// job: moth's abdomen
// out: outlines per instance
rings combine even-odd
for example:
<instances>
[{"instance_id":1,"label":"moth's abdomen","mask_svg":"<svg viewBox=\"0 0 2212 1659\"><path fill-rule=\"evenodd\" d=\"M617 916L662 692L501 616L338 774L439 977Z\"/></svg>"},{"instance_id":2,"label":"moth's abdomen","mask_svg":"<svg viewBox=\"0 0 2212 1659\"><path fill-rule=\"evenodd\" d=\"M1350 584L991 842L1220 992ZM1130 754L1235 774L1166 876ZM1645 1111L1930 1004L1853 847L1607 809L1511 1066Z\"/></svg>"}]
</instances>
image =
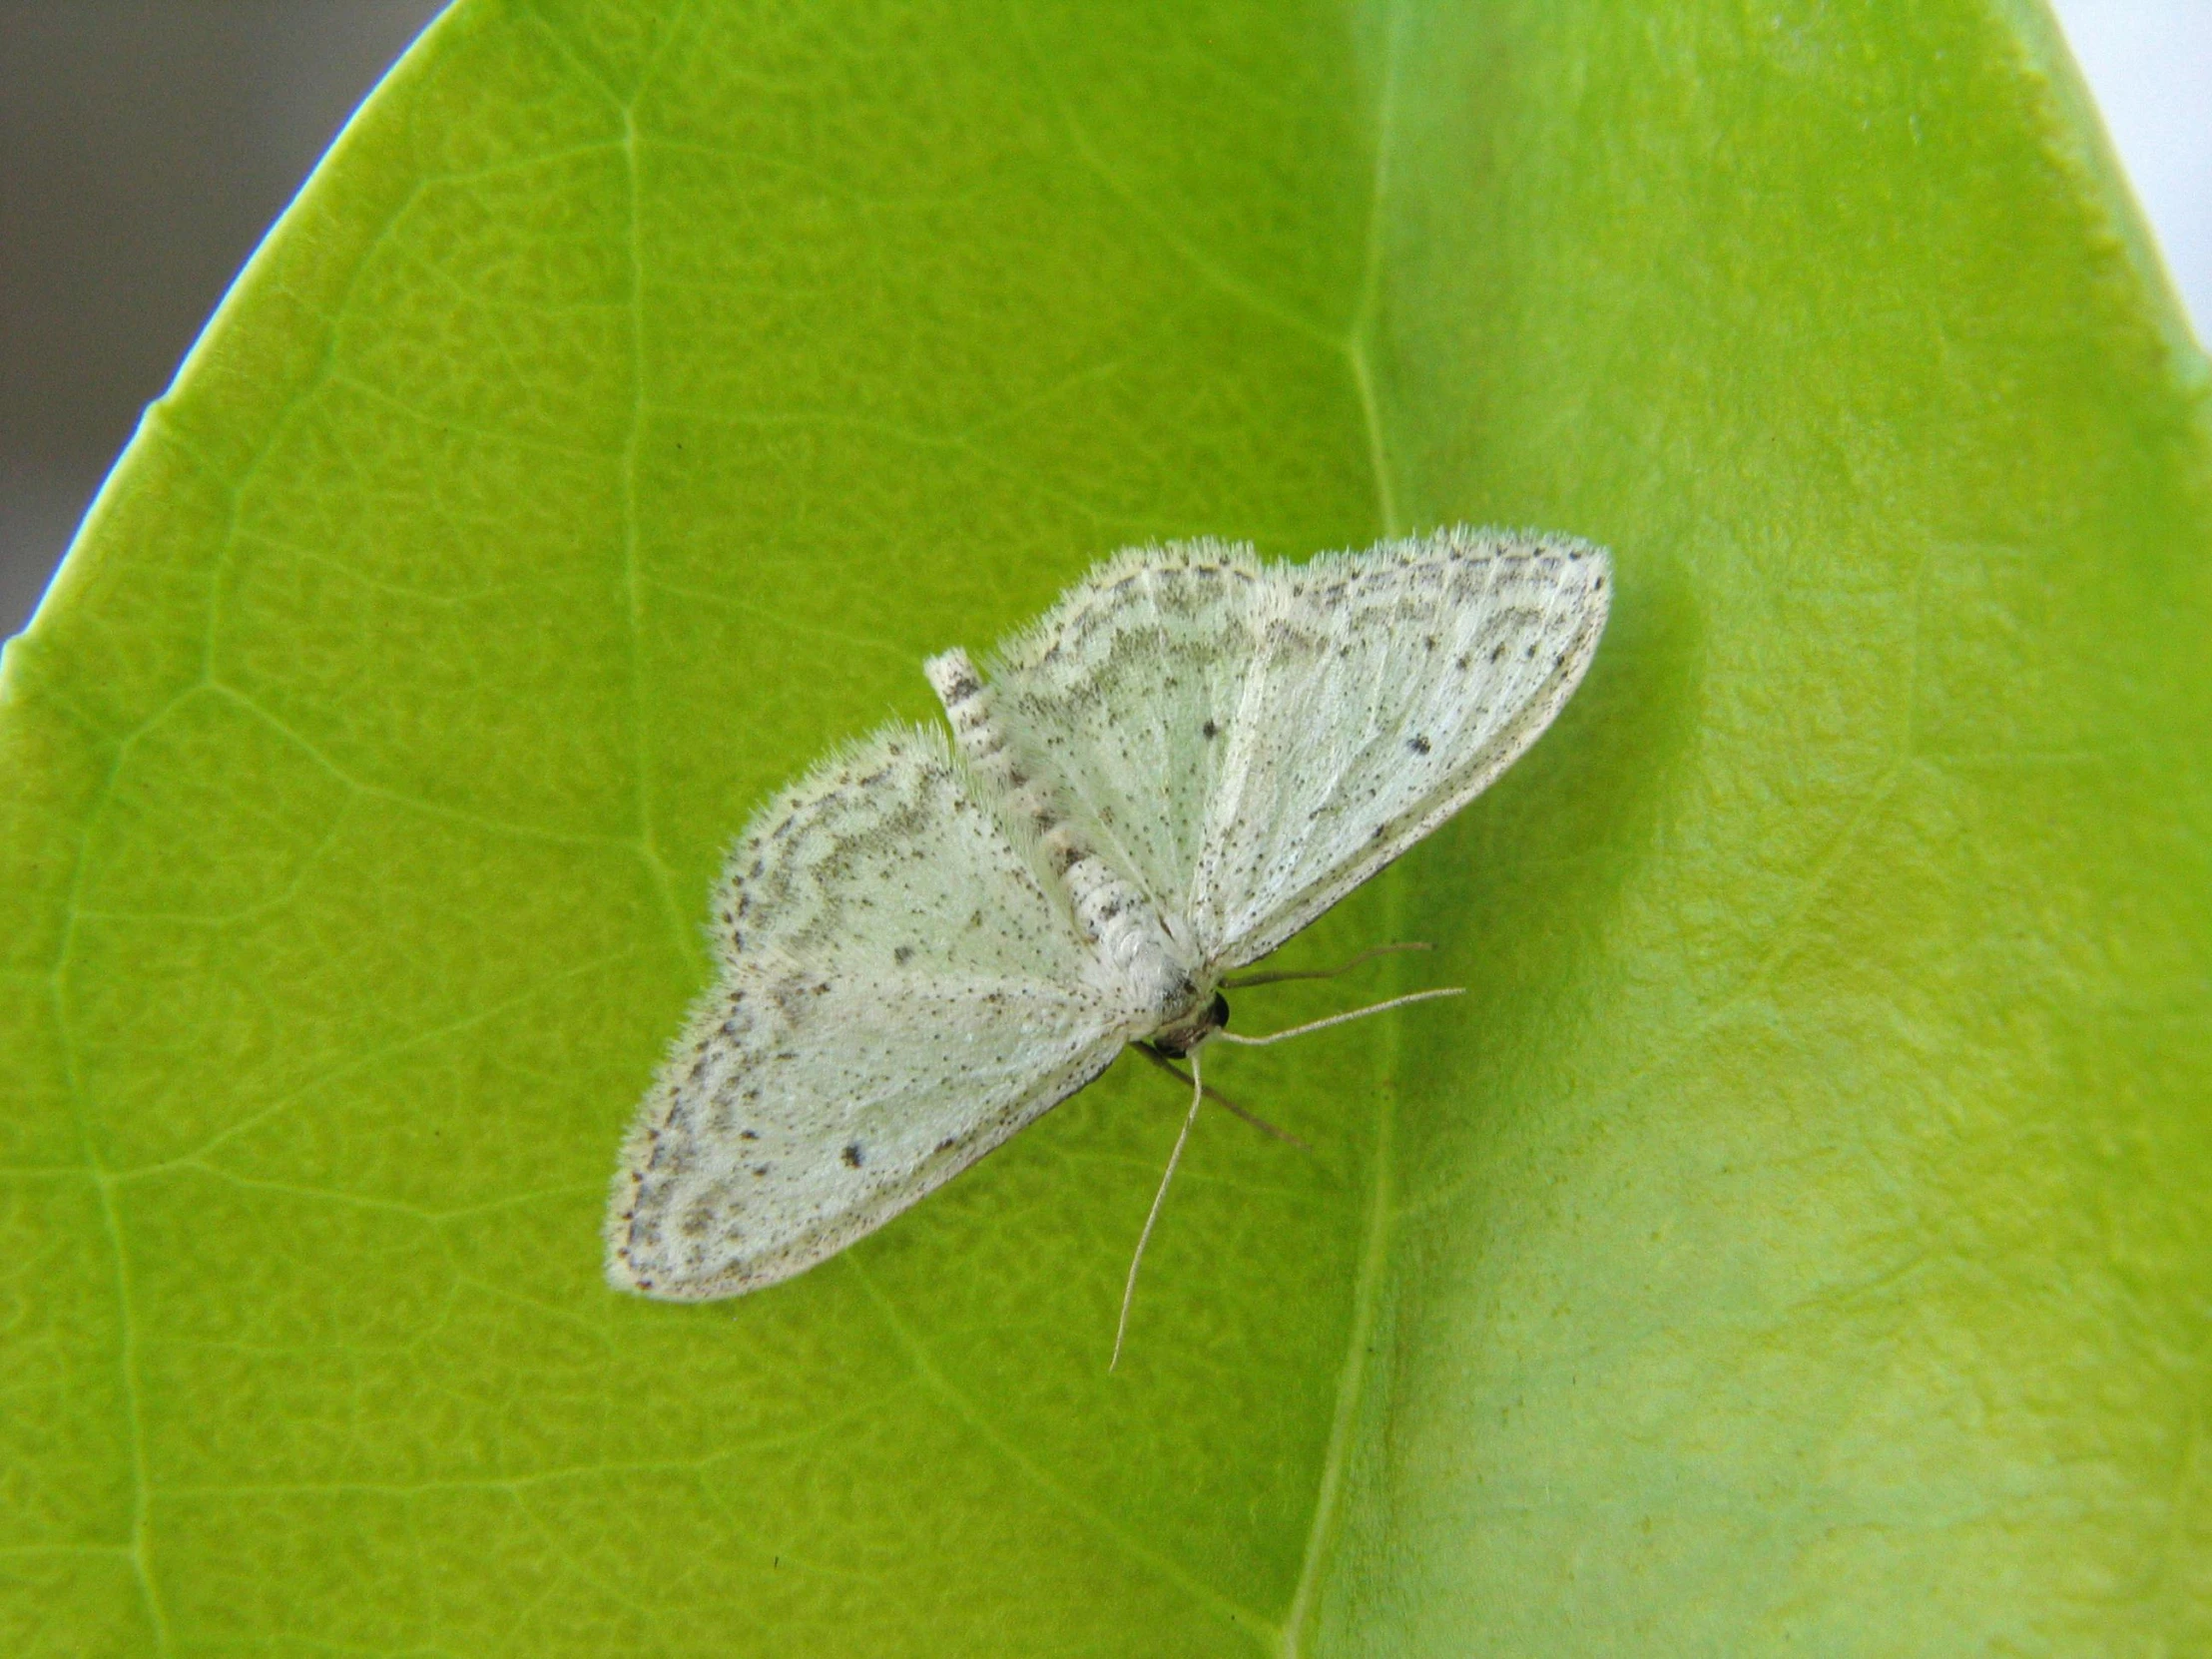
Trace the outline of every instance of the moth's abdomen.
<instances>
[{"instance_id":1,"label":"moth's abdomen","mask_svg":"<svg viewBox=\"0 0 2212 1659\"><path fill-rule=\"evenodd\" d=\"M958 747L984 794L998 801L1010 831L1033 833L1044 863L1064 891L1074 917L1103 960L1139 1006L1167 1008L1191 982L1150 899L1097 852L1048 780L1025 769L1002 722L995 716L991 694L964 651L956 648L926 662L925 671L950 720Z\"/></svg>"}]
</instances>

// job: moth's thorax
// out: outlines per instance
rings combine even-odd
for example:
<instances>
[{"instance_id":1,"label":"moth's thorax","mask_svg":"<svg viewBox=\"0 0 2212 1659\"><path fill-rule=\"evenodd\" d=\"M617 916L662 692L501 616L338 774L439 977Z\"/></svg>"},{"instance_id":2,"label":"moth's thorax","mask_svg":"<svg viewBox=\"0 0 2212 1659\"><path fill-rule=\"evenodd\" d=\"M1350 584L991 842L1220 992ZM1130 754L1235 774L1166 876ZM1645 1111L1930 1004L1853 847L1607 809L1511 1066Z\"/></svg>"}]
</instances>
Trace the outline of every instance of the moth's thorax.
<instances>
[{"instance_id":1,"label":"moth's thorax","mask_svg":"<svg viewBox=\"0 0 2212 1659\"><path fill-rule=\"evenodd\" d=\"M1151 1047L1170 1057L1183 1057L1228 1025L1230 1012L1228 1001L1217 986L1190 985L1188 994L1173 1016L1147 1038Z\"/></svg>"},{"instance_id":2,"label":"moth's thorax","mask_svg":"<svg viewBox=\"0 0 2212 1659\"><path fill-rule=\"evenodd\" d=\"M1167 1015L1180 1010L1181 1002L1193 993L1192 977L1150 900L1100 858L1074 846L1064 823L1042 838L1052 866L1061 872L1076 919L1092 941L1114 984L1128 992L1140 1007Z\"/></svg>"}]
</instances>

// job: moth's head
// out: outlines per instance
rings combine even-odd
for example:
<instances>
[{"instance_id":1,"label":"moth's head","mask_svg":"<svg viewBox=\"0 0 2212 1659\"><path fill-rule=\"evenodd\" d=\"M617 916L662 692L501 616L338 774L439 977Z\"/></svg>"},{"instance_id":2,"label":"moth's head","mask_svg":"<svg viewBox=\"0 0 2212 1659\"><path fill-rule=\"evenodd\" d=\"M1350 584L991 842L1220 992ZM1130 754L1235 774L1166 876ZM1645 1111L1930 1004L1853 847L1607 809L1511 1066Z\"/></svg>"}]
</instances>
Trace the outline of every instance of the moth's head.
<instances>
[{"instance_id":1,"label":"moth's head","mask_svg":"<svg viewBox=\"0 0 2212 1659\"><path fill-rule=\"evenodd\" d=\"M1187 1011L1170 1020L1148 1039L1152 1047L1170 1058L1183 1058L1229 1024L1230 1008L1225 995L1217 988L1208 993L1194 989Z\"/></svg>"}]
</instances>

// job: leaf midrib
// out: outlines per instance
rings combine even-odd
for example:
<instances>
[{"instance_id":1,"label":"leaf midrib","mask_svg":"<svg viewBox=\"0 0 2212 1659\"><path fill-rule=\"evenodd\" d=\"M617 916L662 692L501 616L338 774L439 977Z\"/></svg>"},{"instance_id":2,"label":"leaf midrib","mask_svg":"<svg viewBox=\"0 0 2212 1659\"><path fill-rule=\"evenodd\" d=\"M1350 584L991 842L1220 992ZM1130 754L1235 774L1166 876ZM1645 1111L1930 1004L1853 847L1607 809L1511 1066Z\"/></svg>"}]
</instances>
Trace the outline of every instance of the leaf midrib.
<instances>
[{"instance_id":1,"label":"leaf midrib","mask_svg":"<svg viewBox=\"0 0 2212 1659\"><path fill-rule=\"evenodd\" d=\"M1383 1051L1375 1097L1374 1173L1346 1349L1340 1368L1330 1432L1315 1493L1313 1513L1299 1577L1282 1626L1282 1659L1298 1659L1307 1626L1315 1610L1323 1565L1336 1531L1353 1434L1367 1383L1367 1361L1374 1338L1392 1217L1391 1173L1394 1154L1394 1103L1386 1080L1396 1070L1403 1028L1393 1020L1380 1038ZM1388 162L1398 66L1399 8L1384 4L1382 77L1374 126L1375 146L1361 290L1344 346L1360 401L1382 534L1387 538L1402 533L1369 353L1381 281L1382 221L1388 180ZM1402 885L1385 871L1384 899L1394 921L1403 904ZM1393 927L1389 936L1403 936L1403 928Z\"/></svg>"}]
</instances>

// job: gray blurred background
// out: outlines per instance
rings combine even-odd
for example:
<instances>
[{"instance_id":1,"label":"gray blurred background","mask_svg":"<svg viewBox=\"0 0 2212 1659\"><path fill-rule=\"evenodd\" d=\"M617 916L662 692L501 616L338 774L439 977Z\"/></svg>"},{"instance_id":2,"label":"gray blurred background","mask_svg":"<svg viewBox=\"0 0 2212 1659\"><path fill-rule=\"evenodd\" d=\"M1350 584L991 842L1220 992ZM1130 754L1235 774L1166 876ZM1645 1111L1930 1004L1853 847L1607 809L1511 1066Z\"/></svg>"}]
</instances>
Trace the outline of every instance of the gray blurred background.
<instances>
[{"instance_id":1,"label":"gray blurred background","mask_svg":"<svg viewBox=\"0 0 2212 1659\"><path fill-rule=\"evenodd\" d=\"M0 636L18 631L144 405L162 391L229 282L362 97L439 8L439 0L0 0Z\"/></svg>"},{"instance_id":2,"label":"gray blurred background","mask_svg":"<svg viewBox=\"0 0 2212 1659\"><path fill-rule=\"evenodd\" d=\"M428 0L0 0L0 637L19 630L144 403L160 393L231 278L360 99L439 7ZM2203 337L2212 301L2212 0L2061 0L2056 8Z\"/></svg>"}]
</instances>

